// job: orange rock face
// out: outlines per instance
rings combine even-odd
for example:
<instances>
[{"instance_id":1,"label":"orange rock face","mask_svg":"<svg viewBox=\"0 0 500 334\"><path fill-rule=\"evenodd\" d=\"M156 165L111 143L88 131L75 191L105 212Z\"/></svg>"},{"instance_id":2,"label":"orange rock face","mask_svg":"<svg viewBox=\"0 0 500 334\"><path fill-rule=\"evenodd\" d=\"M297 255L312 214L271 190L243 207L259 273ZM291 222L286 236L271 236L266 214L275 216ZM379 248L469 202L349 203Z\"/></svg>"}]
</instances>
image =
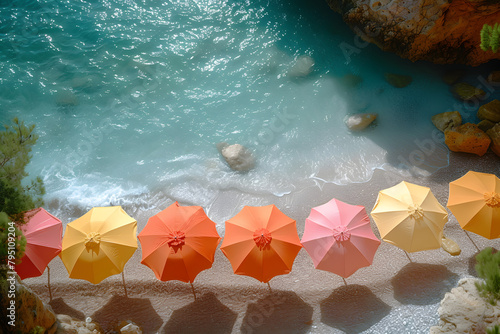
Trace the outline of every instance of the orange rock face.
<instances>
[{"instance_id":1,"label":"orange rock face","mask_svg":"<svg viewBox=\"0 0 500 334\"><path fill-rule=\"evenodd\" d=\"M500 156L500 122L493 127L487 131L487 133L491 139L492 141L491 148L494 153L498 156Z\"/></svg>"},{"instance_id":2,"label":"orange rock face","mask_svg":"<svg viewBox=\"0 0 500 334\"><path fill-rule=\"evenodd\" d=\"M404 58L414 61L424 60L442 64L447 63L467 64L473 66L479 65L493 59L500 59L500 53L480 50L480 32L484 24L493 25L500 20L500 2L495 0L414 0L404 1L382 0L377 1L359 0L327 0L331 8L342 14L344 21L359 35L365 40L375 44L385 51L393 52Z\"/></svg>"},{"instance_id":3,"label":"orange rock face","mask_svg":"<svg viewBox=\"0 0 500 334\"><path fill-rule=\"evenodd\" d=\"M467 123L445 132L445 143L451 151L471 153L481 156L486 153L491 142L491 138L474 124Z\"/></svg>"}]
</instances>

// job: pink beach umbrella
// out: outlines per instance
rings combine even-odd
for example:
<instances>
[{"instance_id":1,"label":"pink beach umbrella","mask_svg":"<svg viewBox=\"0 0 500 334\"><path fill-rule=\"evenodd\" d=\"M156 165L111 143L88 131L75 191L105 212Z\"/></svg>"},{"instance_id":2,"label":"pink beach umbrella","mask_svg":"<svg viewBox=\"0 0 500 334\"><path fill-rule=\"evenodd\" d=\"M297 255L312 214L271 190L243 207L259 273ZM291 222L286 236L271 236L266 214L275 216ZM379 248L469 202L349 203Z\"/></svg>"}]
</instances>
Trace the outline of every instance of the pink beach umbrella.
<instances>
[{"instance_id":1,"label":"pink beach umbrella","mask_svg":"<svg viewBox=\"0 0 500 334\"><path fill-rule=\"evenodd\" d=\"M369 218L364 207L359 205L351 205L340 201L335 198L327 203L313 208L305 223L305 230L301 242L312 259L316 269L332 272L344 278L349 277L360 268L371 265L376 251L381 241L375 236L371 228Z\"/></svg>"},{"instance_id":2,"label":"pink beach umbrella","mask_svg":"<svg viewBox=\"0 0 500 334\"><path fill-rule=\"evenodd\" d=\"M42 208L38 208L25 213L25 220L28 222L20 227L26 239L26 244L24 256L20 260L20 264L16 265L16 271L21 279L41 276L47 267L51 260L61 252L62 242L62 230L63 232L62 222ZM50 278L48 275L49 285L49 295L50 293Z\"/></svg>"}]
</instances>

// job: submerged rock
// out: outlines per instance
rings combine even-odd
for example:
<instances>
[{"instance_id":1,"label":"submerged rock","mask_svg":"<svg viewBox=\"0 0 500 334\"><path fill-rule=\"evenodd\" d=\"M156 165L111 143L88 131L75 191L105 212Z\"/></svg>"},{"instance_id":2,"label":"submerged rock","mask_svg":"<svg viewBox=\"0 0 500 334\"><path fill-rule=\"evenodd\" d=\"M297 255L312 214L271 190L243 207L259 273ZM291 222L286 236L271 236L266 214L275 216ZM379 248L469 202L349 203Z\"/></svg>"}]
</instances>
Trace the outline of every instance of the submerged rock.
<instances>
[{"instance_id":1,"label":"submerged rock","mask_svg":"<svg viewBox=\"0 0 500 334\"><path fill-rule=\"evenodd\" d=\"M307 55L303 55L299 57L298 57L293 65L288 72L288 76L295 77L303 77L309 75L312 71L314 64L315 63L313 58Z\"/></svg>"},{"instance_id":2,"label":"submerged rock","mask_svg":"<svg viewBox=\"0 0 500 334\"><path fill-rule=\"evenodd\" d=\"M355 114L347 117L345 121L346 126L352 131L360 131L366 128L367 127L377 118L378 114L368 113L362 113L358 114Z\"/></svg>"},{"instance_id":3,"label":"submerged rock","mask_svg":"<svg viewBox=\"0 0 500 334\"><path fill-rule=\"evenodd\" d=\"M232 169L237 171L244 172L254 168L255 164L255 159L253 155L250 150L239 144L230 145L226 143L217 143L217 148L224 158L228 164Z\"/></svg>"},{"instance_id":4,"label":"submerged rock","mask_svg":"<svg viewBox=\"0 0 500 334\"><path fill-rule=\"evenodd\" d=\"M491 142L490 137L485 132L481 130L475 124L467 123L445 132L445 143L451 151L471 153L481 156L486 153Z\"/></svg>"},{"instance_id":5,"label":"submerged rock","mask_svg":"<svg viewBox=\"0 0 500 334\"><path fill-rule=\"evenodd\" d=\"M341 83L346 87L350 88L354 88L358 86L362 83L363 79L361 76L350 73L348 73L341 78Z\"/></svg>"},{"instance_id":6,"label":"submerged rock","mask_svg":"<svg viewBox=\"0 0 500 334\"><path fill-rule=\"evenodd\" d=\"M489 137L490 137L492 141L491 146L492 151L498 156L500 156L500 123L497 123L497 124L486 132Z\"/></svg>"},{"instance_id":7,"label":"submerged rock","mask_svg":"<svg viewBox=\"0 0 500 334\"><path fill-rule=\"evenodd\" d=\"M446 112L442 113L432 116L431 120L434 125L441 131L444 132L449 129L456 127L462 124L462 119L460 114L457 110L452 112Z\"/></svg>"},{"instance_id":8,"label":"submerged rock","mask_svg":"<svg viewBox=\"0 0 500 334\"><path fill-rule=\"evenodd\" d=\"M393 86L397 88L403 88L409 85L412 81L412 77L407 75L403 75L391 73L385 73L384 77L387 82Z\"/></svg>"},{"instance_id":9,"label":"submerged rock","mask_svg":"<svg viewBox=\"0 0 500 334\"><path fill-rule=\"evenodd\" d=\"M79 104L79 102L78 98L75 93L70 90L61 90L56 93L56 104L60 106L75 106Z\"/></svg>"},{"instance_id":10,"label":"submerged rock","mask_svg":"<svg viewBox=\"0 0 500 334\"><path fill-rule=\"evenodd\" d=\"M499 84L500 86L500 71L493 71L488 77L488 82L494 84Z\"/></svg>"},{"instance_id":11,"label":"submerged rock","mask_svg":"<svg viewBox=\"0 0 500 334\"><path fill-rule=\"evenodd\" d=\"M456 334L485 333L485 329L493 326L498 323L498 317L500 313L500 303L494 306L484 300L479 294L475 285L476 282L481 282L481 280L476 278L466 278L460 280L455 288L445 294L438 310L439 317L440 319L438 325L430 328L430 334Z\"/></svg>"},{"instance_id":12,"label":"submerged rock","mask_svg":"<svg viewBox=\"0 0 500 334\"><path fill-rule=\"evenodd\" d=\"M488 120L494 123L496 123L500 122L500 101L495 99L495 100L481 106L478 111L477 114L478 118L482 120Z\"/></svg>"},{"instance_id":13,"label":"submerged rock","mask_svg":"<svg viewBox=\"0 0 500 334\"><path fill-rule=\"evenodd\" d=\"M465 75L465 71L463 70L455 69L457 70L450 70L444 73L442 77L443 81L449 85L451 85L455 83L459 80Z\"/></svg>"},{"instance_id":14,"label":"submerged rock","mask_svg":"<svg viewBox=\"0 0 500 334\"><path fill-rule=\"evenodd\" d=\"M456 97L465 101L471 100L474 99L480 99L486 95L486 93L482 90L471 85L463 82L462 82L455 84L452 88L452 92L454 93Z\"/></svg>"}]
</instances>

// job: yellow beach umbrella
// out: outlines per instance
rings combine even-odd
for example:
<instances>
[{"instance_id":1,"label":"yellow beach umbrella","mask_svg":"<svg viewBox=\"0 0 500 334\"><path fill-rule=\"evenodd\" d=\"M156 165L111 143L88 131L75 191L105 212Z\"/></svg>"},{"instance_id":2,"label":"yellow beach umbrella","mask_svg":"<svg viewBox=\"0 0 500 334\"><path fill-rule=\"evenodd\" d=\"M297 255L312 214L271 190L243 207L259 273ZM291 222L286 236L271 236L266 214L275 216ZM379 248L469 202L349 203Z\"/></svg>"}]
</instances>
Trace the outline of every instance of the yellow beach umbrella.
<instances>
[{"instance_id":1,"label":"yellow beach umbrella","mask_svg":"<svg viewBox=\"0 0 500 334\"><path fill-rule=\"evenodd\" d=\"M439 203L430 190L430 188L409 183L403 181L395 186L380 191L375 205L371 213L383 240L400 248L408 252L414 252L439 248L442 242L443 229L448 217L446 209Z\"/></svg>"},{"instance_id":2,"label":"yellow beach umbrella","mask_svg":"<svg viewBox=\"0 0 500 334\"><path fill-rule=\"evenodd\" d=\"M494 239L500 237L500 179L492 174L469 171L466 175L450 183L449 197L447 206L456 218L463 229L477 234L489 239Z\"/></svg>"},{"instance_id":3,"label":"yellow beach umbrella","mask_svg":"<svg viewBox=\"0 0 500 334\"><path fill-rule=\"evenodd\" d=\"M95 284L112 275L118 274L122 272L126 263L137 249L137 240L136 236L137 226L136 220L131 217L119 206L94 208L78 219L68 224L62 242L62 249L60 256L69 274L69 278L83 279Z\"/></svg>"}]
</instances>

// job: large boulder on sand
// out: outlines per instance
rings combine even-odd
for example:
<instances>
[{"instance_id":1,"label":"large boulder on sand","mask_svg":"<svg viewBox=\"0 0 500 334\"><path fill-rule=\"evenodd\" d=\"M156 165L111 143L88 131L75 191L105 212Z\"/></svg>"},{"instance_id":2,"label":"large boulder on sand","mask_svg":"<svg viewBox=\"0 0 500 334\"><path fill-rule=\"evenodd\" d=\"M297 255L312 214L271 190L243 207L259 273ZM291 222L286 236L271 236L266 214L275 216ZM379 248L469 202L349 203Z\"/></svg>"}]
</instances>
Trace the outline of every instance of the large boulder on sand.
<instances>
[{"instance_id":1,"label":"large boulder on sand","mask_svg":"<svg viewBox=\"0 0 500 334\"><path fill-rule=\"evenodd\" d=\"M481 156L486 153L491 142L491 140L487 134L479 128L476 124L467 123L445 132L445 143L451 151L471 153Z\"/></svg>"},{"instance_id":2,"label":"large boulder on sand","mask_svg":"<svg viewBox=\"0 0 500 334\"><path fill-rule=\"evenodd\" d=\"M217 143L217 148L224 158L228 164L232 169L237 171L244 172L254 168L255 164L255 159L251 151L243 146L239 144L235 144L231 145L224 143Z\"/></svg>"},{"instance_id":3,"label":"large boulder on sand","mask_svg":"<svg viewBox=\"0 0 500 334\"><path fill-rule=\"evenodd\" d=\"M496 99L494 100L481 106L478 111L477 114L478 118L482 120L488 120L494 123L496 123L500 122L500 101Z\"/></svg>"},{"instance_id":4,"label":"large boulder on sand","mask_svg":"<svg viewBox=\"0 0 500 334\"><path fill-rule=\"evenodd\" d=\"M459 281L457 286L447 293L441 302L438 311L440 319L438 325L430 328L430 334L456 334L485 333L485 329L497 324L500 318L500 303L495 306L492 305L480 297L474 282L480 282L481 280L474 278L466 278Z\"/></svg>"},{"instance_id":5,"label":"large boulder on sand","mask_svg":"<svg viewBox=\"0 0 500 334\"><path fill-rule=\"evenodd\" d=\"M434 125L441 131L444 132L447 130L461 125L462 121L461 114L457 111L453 111L451 112L446 112L442 113L432 116L431 120Z\"/></svg>"},{"instance_id":6,"label":"large boulder on sand","mask_svg":"<svg viewBox=\"0 0 500 334\"><path fill-rule=\"evenodd\" d=\"M498 123L486 132L489 137L490 137L492 141L491 145L491 149L496 155L500 156L500 123Z\"/></svg>"}]
</instances>

